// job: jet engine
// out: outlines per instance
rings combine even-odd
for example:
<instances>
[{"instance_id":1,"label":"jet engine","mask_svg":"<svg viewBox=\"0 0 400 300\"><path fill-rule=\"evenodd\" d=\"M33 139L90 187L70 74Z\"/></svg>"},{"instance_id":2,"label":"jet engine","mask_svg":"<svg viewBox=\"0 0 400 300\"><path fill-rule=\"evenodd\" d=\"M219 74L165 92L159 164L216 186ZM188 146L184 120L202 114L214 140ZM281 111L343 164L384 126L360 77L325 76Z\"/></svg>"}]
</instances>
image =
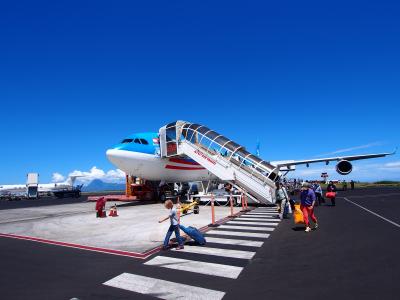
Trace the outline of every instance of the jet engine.
<instances>
[{"instance_id":1,"label":"jet engine","mask_svg":"<svg viewBox=\"0 0 400 300\"><path fill-rule=\"evenodd\" d=\"M351 173L352 169L353 168L351 163L349 161L345 160L342 160L338 162L336 166L336 171L341 175L349 175L347 174Z\"/></svg>"}]
</instances>

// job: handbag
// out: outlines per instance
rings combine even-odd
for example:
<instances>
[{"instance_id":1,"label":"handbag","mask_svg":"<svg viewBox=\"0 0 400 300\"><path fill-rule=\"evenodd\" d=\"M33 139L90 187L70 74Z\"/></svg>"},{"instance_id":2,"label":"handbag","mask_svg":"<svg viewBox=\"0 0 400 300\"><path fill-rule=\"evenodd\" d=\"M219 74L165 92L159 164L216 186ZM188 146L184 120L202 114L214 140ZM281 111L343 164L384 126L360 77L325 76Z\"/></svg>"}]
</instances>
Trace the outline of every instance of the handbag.
<instances>
[{"instance_id":1,"label":"handbag","mask_svg":"<svg viewBox=\"0 0 400 300\"><path fill-rule=\"evenodd\" d=\"M336 197L336 193L334 192L327 192L325 196L328 198L335 198Z\"/></svg>"}]
</instances>

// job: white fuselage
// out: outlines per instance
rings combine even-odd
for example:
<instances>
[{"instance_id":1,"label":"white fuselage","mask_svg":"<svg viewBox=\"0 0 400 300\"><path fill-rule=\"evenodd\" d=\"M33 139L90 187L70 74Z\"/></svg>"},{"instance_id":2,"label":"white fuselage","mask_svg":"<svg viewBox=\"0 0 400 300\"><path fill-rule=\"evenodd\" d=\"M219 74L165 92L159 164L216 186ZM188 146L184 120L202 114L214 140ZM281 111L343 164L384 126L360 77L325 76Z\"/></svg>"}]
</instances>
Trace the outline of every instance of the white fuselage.
<instances>
[{"instance_id":1,"label":"white fuselage","mask_svg":"<svg viewBox=\"0 0 400 300\"><path fill-rule=\"evenodd\" d=\"M156 154L149 154L116 149L111 149L107 151L107 158L116 166L127 174L143 178L149 180L171 182L182 182L201 181L215 179L217 178L203 167L195 163L189 163L182 159L162 158Z\"/></svg>"}]
</instances>

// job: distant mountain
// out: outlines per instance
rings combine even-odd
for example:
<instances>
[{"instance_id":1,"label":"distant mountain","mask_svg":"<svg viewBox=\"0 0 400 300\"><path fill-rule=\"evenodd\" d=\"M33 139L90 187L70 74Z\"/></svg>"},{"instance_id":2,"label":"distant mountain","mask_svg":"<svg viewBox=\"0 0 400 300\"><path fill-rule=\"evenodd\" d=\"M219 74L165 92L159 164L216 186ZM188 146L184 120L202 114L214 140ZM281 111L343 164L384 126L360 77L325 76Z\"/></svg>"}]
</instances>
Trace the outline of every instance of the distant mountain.
<instances>
[{"instance_id":1,"label":"distant mountain","mask_svg":"<svg viewBox=\"0 0 400 300\"><path fill-rule=\"evenodd\" d=\"M96 180L91 181L88 185L83 187L82 190L84 192L90 192L109 191L124 191L125 189L125 184L117 183L108 183L98 179L94 179Z\"/></svg>"}]
</instances>

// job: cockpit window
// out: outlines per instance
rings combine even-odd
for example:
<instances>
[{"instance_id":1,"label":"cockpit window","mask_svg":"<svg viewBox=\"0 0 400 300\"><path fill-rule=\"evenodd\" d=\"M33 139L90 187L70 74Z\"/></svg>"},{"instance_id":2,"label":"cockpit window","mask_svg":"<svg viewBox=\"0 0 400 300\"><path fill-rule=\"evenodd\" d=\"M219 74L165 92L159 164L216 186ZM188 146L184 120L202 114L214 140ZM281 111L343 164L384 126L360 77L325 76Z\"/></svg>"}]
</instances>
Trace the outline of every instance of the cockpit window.
<instances>
[{"instance_id":1,"label":"cockpit window","mask_svg":"<svg viewBox=\"0 0 400 300\"><path fill-rule=\"evenodd\" d=\"M121 143L123 144L127 144L132 142L134 140L132 139L124 139Z\"/></svg>"},{"instance_id":2,"label":"cockpit window","mask_svg":"<svg viewBox=\"0 0 400 300\"><path fill-rule=\"evenodd\" d=\"M143 139L140 139L141 143L144 145L148 145L149 144L147 140Z\"/></svg>"},{"instance_id":3,"label":"cockpit window","mask_svg":"<svg viewBox=\"0 0 400 300\"><path fill-rule=\"evenodd\" d=\"M134 141L134 143L141 144L140 140L137 138L135 138Z\"/></svg>"}]
</instances>

